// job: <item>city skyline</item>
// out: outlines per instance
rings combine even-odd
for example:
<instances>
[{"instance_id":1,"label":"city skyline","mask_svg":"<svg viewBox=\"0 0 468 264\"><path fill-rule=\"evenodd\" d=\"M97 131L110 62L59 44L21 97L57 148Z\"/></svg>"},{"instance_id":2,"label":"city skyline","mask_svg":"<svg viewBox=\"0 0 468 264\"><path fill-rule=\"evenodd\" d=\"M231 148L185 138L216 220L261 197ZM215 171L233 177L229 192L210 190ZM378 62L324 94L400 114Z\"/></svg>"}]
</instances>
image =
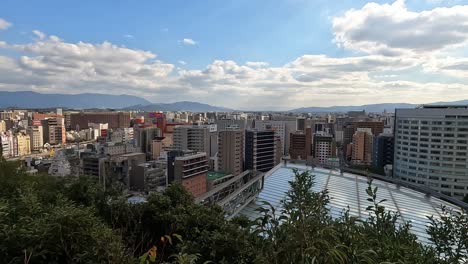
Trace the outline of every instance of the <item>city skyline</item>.
<instances>
[{"instance_id":1,"label":"city skyline","mask_svg":"<svg viewBox=\"0 0 468 264\"><path fill-rule=\"evenodd\" d=\"M237 109L275 109L282 110L313 106L352 105L379 103L422 103L468 99L468 1L344 1L339 3L313 2L296 0L271 3L242 1L191 3L173 2L169 4L144 2L138 5L120 3L113 5L108 2L93 3L85 1L78 7L71 8L60 2L32 3L4 2L0 6L0 91L30 90L43 93L74 93L91 92L134 95L156 102L194 101Z\"/></svg>"}]
</instances>

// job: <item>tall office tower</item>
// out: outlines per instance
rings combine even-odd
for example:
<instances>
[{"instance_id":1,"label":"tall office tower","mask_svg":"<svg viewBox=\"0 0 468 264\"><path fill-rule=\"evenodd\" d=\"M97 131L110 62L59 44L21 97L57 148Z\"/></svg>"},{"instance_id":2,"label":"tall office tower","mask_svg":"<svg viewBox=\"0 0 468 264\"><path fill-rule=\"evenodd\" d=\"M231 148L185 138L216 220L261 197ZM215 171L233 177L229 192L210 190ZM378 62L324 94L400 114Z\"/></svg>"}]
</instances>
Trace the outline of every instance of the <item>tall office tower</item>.
<instances>
[{"instance_id":1,"label":"tall office tower","mask_svg":"<svg viewBox=\"0 0 468 264\"><path fill-rule=\"evenodd\" d=\"M174 128L173 139L173 145L174 149L183 151L184 150L189 150L201 152L204 152L211 156L210 149L210 128L205 126L177 126Z\"/></svg>"},{"instance_id":2,"label":"tall office tower","mask_svg":"<svg viewBox=\"0 0 468 264\"><path fill-rule=\"evenodd\" d=\"M336 156L336 145L332 135L328 134L314 134L313 139L313 156L315 160L322 164L326 164L330 158L331 158Z\"/></svg>"},{"instance_id":3,"label":"tall office tower","mask_svg":"<svg viewBox=\"0 0 468 264\"><path fill-rule=\"evenodd\" d=\"M424 185L444 194L462 198L468 193L468 106L424 106L416 109L397 109L395 113L395 133L394 177L414 183Z\"/></svg>"},{"instance_id":4,"label":"tall office tower","mask_svg":"<svg viewBox=\"0 0 468 264\"><path fill-rule=\"evenodd\" d=\"M305 118L299 117L296 120L296 131L305 131L306 126L306 122Z\"/></svg>"},{"instance_id":5,"label":"tall office tower","mask_svg":"<svg viewBox=\"0 0 468 264\"><path fill-rule=\"evenodd\" d=\"M6 122L4 120L0 120L0 132L5 132L7 130L6 127Z\"/></svg>"},{"instance_id":6,"label":"tall office tower","mask_svg":"<svg viewBox=\"0 0 468 264\"><path fill-rule=\"evenodd\" d=\"M306 160L309 156L311 156L312 139L312 135L311 128L307 128L305 133L301 131L296 132L290 134L290 142L289 153L292 159Z\"/></svg>"},{"instance_id":7,"label":"tall office tower","mask_svg":"<svg viewBox=\"0 0 468 264\"><path fill-rule=\"evenodd\" d=\"M0 153L2 157L7 158L12 157L13 155L13 137L11 133L11 132L6 131L8 132L0 132Z\"/></svg>"},{"instance_id":8,"label":"tall office tower","mask_svg":"<svg viewBox=\"0 0 468 264\"><path fill-rule=\"evenodd\" d=\"M55 118L50 118L42 120L41 119L41 124L43 128L43 144L48 143L52 145L63 144L66 142L66 133L64 123L64 119L59 117Z\"/></svg>"},{"instance_id":9,"label":"tall office tower","mask_svg":"<svg viewBox=\"0 0 468 264\"><path fill-rule=\"evenodd\" d=\"M31 154L31 147L30 136L27 134L22 133L18 133L14 138L14 144L16 147L16 149L14 151L16 155L14 156L23 156Z\"/></svg>"},{"instance_id":10,"label":"tall office tower","mask_svg":"<svg viewBox=\"0 0 468 264\"><path fill-rule=\"evenodd\" d=\"M372 160L373 140L373 135L370 128L358 128L353 136L352 147L352 158L351 162L356 165L371 165Z\"/></svg>"},{"instance_id":11,"label":"tall office tower","mask_svg":"<svg viewBox=\"0 0 468 264\"><path fill-rule=\"evenodd\" d=\"M218 166L217 170L228 174L232 174L236 175L240 174L243 170L243 164L242 160L243 152L243 132L240 130L227 130L225 131L220 131L218 141Z\"/></svg>"},{"instance_id":12,"label":"tall office tower","mask_svg":"<svg viewBox=\"0 0 468 264\"><path fill-rule=\"evenodd\" d=\"M43 127L41 126L32 126L27 129L27 132L30 137L31 147L31 151L38 151L42 148L44 144L43 139Z\"/></svg>"},{"instance_id":13,"label":"tall office tower","mask_svg":"<svg viewBox=\"0 0 468 264\"><path fill-rule=\"evenodd\" d=\"M285 155L289 154L290 138L290 133L296 131L296 121L272 120L256 120L254 124L256 129L263 130L267 130L271 129L275 131L275 136L280 138L282 151L282 152L278 154Z\"/></svg>"},{"instance_id":14,"label":"tall office tower","mask_svg":"<svg viewBox=\"0 0 468 264\"><path fill-rule=\"evenodd\" d=\"M374 137L373 148L373 152L372 163L373 167L382 168L386 165L393 164L394 148L394 138L392 134L381 134L378 136Z\"/></svg>"},{"instance_id":15,"label":"tall office tower","mask_svg":"<svg viewBox=\"0 0 468 264\"><path fill-rule=\"evenodd\" d=\"M168 179L168 183L177 182L181 183L195 198L203 194L207 191L207 182L208 162L206 153L189 152L179 151L170 151L168 154L167 167Z\"/></svg>"},{"instance_id":16,"label":"tall office tower","mask_svg":"<svg viewBox=\"0 0 468 264\"><path fill-rule=\"evenodd\" d=\"M273 168L275 164L275 138L273 130L247 130L245 134L245 168L249 170L259 171L266 172Z\"/></svg>"},{"instance_id":17,"label":"tall office tower","mask_svg":"<svg viewBox=\"0 0 468 264\"><path fill-rule=\"evenodd\" d=\"M130 126L130 113L126 112L82 112L78 113L71 113L70 116L71 129L75 130L76 128L83 129L88 129L88 123L108 123L109 128L115 129L118 128L126 128Z\"/></svg>"},{"instance_id":18,"label":"tall office tower","mask_svg":"<svg viewBox=\"0 0 468 264\"><path fill-rule=\"evenodd\" d=\"M161 137L161 131L159 128L152 126L146 127L148 126L135 126L134 129L134 133L135 145L140 148L141 152L146 154L148 160L149 158L153 156L152 150L153 146L153 140L154 140Z\"/></svg>"},{"instance_id":19,"label":"tall office tower","mask_svg":"<svg viewBox=\"0 0 468 264\"><path fill-rule=\"evenodd\" d=\"M356 122L352 122L343 126L343 143L345 146L352 142L352 138L353 138L355 132L360 128L370 128L373 135L377 136L383 133L384 127L384 122L380 121L360 121Z\"/></svg>"}]
</instances>

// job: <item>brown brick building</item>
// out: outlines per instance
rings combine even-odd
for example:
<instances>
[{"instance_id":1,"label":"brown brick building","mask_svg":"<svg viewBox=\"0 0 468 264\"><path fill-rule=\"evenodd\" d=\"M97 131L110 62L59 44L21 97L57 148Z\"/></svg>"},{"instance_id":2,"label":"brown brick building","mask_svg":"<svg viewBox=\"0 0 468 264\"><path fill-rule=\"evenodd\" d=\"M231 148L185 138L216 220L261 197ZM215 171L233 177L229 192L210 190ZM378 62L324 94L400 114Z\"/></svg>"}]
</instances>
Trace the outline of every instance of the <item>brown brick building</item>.
<instances>
[{"instance_id":1,"label":"brown brick building","mask_svg":"<svg viewBox=\"0 0 468 264\"><path fill-rule=\"evenodd\" d=\"M290 142L289 153L291 157L291 159L297 159L306 160L308 156L311 156L312 140L312 133L311 128L307 128L305 133L300 131L293 133L290 134Z\"/></svg>"},{"instance_id":2,"label":"brown brick building","mask_svg":"<svg viewBox=\"0 0 468 264\"><path fill-rule=\"evenodd\" d=\"M76 130L78 125L80 130L88 128L88 123L107 123L109 128L115 129L116 128L126 128L130 126L130 113L126 112L82 112L78 113L73 113L70 115L71 129Z\"/></svg>"}]
</instances>

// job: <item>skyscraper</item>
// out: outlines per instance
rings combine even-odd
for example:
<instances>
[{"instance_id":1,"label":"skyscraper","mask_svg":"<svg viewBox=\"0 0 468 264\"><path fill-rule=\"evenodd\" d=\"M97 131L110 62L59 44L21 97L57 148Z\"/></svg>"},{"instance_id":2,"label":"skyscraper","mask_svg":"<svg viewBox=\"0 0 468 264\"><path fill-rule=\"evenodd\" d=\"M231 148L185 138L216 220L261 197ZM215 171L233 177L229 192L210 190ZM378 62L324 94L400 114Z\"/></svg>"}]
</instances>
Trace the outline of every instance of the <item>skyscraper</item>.
<instances>
[{"instance_id":1,"label":"skyscraper","mask_svg":"<svg viewBox=\"0 0 468 264\"><path fill-rule=\"evenodd\" d=\"M251 170L257 171L266 172L273 168L275 165L275 136L273 130L247 130L245 136L245 168Z\"/></svg>"},{"instance_id":2,"label":"skyscraper","mask_svg":"<svg viewBox=\"0 0 468 264\"><path fill-rule=\"evenodd\" d=\"M174 149L183 151L184 150L189 150L208 153L206 154L211 155L210 150L210 128L205 126L178 126L174 128L173 145Z\"/></svg>"},{"instance_id":3,"label":"skyscraper","mask_svg":"<svg viewBox=\"0 0 468 264\"><path fill-rule=\"evenodd\" d=\"M294 133L290 133L290 140L289 153L292 159L296 159L305 160L310 156L311 156L312 138L311 128L307 128L306 132L305 133L302 131L298 131Z\"/></svg>"},{"instance_id":4,"label":"skyscraper","mask_svg":"<svg viewBox=\"0 0 468 264\"><path fill-rule=\"evenodd\" d=\"M315 160L322 164L326 164L327 163L329 158L335 157L336 147L334 140L332 135L328 134L314 134L313 139L313 156Z\"/></svg>"},{"instance_id":5,"label":"skyscraper","mask_svg":"<svg viewBox=\"0 0 468 264\"><path fill-rule=\"evenodd\" d=\"M462 198L468 193L468 106L424 106L416 109L397 109L395 115L395 134L394 177L414 183L424 185L444 194Z\"/></svg>"},{"instance_id":6,"label":"skyscraper","mask_svg":"<svg viewBox=\"0 0 468 264\"><path fill-rule=\"evenodd\" d=\"M32 151L36 151L40 150L43 146L44 145L43 138L43 127L41 126L32 126L28 128L27 132L29 135L30 136L31 148Z\"/></svg>"},{"instance_id":7,"label":"skyscraper","mask_svg":"<svg viewBox=\"0 0 468 264\"><path fill-rule=\"evenodd\" d=\"M358 165L371 165L372 160L373 140L373 136L370 128L358 128L356 132L355 132L353 136L352 147L352 156L351 163Z\"/></svg>"},{"instance_id":8,"label":"skyscraper","mask_svg":"<svg viewBox=\"0 0 468 264\"><path fill-rule=\"evenodd\" d=\"M232 174L236 175L240 174L243 170L243 164L242 160L243 152L243 134L241 130L226 130L224 131L220 131L218 140L219 144L218 151L218 166L217 170L228 174Z\"/></svg>"},{"instance_id":9,"label":"skyscraper","mask_svg":"<svg viewBox=\"0 0 468 264\"><path fill-rule=\"evenodd\" d=\"M381 134L381 135L374 137L373 150L373 154L372 163L373 167L382 168L386 165L393 164L394 146L394 139L393 135L389 134Z\"/></svg>"}]
</instances>

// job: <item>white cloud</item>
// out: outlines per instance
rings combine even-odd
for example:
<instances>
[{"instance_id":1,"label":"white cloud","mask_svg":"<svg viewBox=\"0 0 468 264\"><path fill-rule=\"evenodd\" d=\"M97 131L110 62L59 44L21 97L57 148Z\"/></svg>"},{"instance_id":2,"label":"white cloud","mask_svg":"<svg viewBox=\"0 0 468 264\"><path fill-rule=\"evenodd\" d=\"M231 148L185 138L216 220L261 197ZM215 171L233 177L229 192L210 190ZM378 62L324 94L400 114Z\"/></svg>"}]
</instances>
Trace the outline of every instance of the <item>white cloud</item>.
<instances>
[{"instance_id":1,"label":"white cloud","mask_svg":"<svg viewBox=\"0 0 468 264\"><path fill-rule=\"evenodd\" d=\"M129 39L133 39L134 37L134 36L130 34L127 34L123 35L123 37Z\"/></svg>"},{"instance_id":2,"label":"white cloud","mask_svg":"<svg viewBox=\"0 0 468 264\"><path fill-rule=\"evenodd\" d=\"M40 40L43 40L46 36L44 33L38 30L34 30L32 31L35 36Z\"/></svg>"},{"instance_id":3,"label":"white cloud","mask_svg":"<svg viewBox=\"0 0 468 264\"><path fill-rule=\"evenodd\" d=\"M196 45L197 43L197 42L190 38L184 38L182 41L183 44L188 45Z\"/></svg>"},{"instance_id":4,"label":"white cloud","mask_svg":"<svg viewBox=\"0 0 468 264\"><path fill-rule=\"evenodd\" d=\"M269 64L266 62L254 62L249 61L245 63L247 64L246 65L250 67L260 68L265 67L267 67Z\"/></svg>"},{"instance_id":5,"label":"white cloud","mask_svg":"<svg viewBox=\"0 0 468 264\"><path fill-rule=\"evenodd\" d=\"M0 48L15 49L19 57L0 56L0 90L22 90L27 89L43 92L75 93L79 92L124 93L136 95L156 101L192 100L240 109L288 109L304 106L351 105L372 103L399 102L422 103L468 99L468 58L464 57L468 46L459 47L466 44L466 7L438 8L421 12L409 11L401 0L390 5L370 3L359 9L351 10L333 20L333 27L336 43L346 48L357 51L358 56L342 57L333 57L322 54L305 54L281 66L272 66L265 62L249 61L243 64L230 60L215 60L202 69L189 70L158 60L155 53L119 46L108 42L98 43L77 42L71 43L54 36L49 36L39 31L33 33L37 36L31 43L15 44L0 42ZM183 39L178 43L190 45L198 43L191 39ZM176 63L181 67L187 63L181 60Z\"/></svg>"},{"instance_id":6,"label":"white cloud","mask_svg":"<svg viewBox=\"0 0 468 264\"><path fill-rule=\"evenodd\" d=\"M7 21L4 19L0 18L0 30L5 30L12 26L12 23Z\"/></svg>"},{"instance_id":7,"label":"white cloud","mask_svg":"<svg viewBox=\"0 0 468 264\"><path fill-rule=\"evenodd\" d=\"M371 54L379 54L390 56L425 54L468 44L468 6L456 6L445 8L435 8L431 10L419 12L409 11L402 0L398 0L391 4L368 3L362 9L351 9L342 16L333 18L333 29L335 36L335 42L342 47Z\"/></svg>"}]
</instances>

